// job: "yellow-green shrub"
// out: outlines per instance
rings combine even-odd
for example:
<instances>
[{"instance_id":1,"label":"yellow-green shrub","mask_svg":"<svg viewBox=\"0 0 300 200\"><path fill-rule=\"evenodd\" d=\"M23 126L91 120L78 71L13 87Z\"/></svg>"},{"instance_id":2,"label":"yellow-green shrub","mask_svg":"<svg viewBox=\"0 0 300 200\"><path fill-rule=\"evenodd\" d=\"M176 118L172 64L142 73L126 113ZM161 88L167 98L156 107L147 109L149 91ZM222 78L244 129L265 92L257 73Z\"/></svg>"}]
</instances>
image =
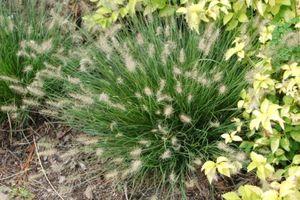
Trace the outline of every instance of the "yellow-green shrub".
<instances>
[{"instance_id":1,"label":"yellow-green shrub","mask_svg":"<svg viewBox=\"0 0 300 200\"><path fill-rule=\"evenodd\" d=\"M163 17L173 15L176 13L184 16L190 28L197 31L201 22L209 22L214 21L220 18L227 27L229 30L235 28L240 23L246 22L257 13L260 16L271 21L273 19L277 21L284 20L288 20L300 14L299 3L295 0L179 0L181 1L173 0L89 0L92 2L96 3L97 10L93 13L85 17L88 24L93 25L99 24L103 27L107 27L119 19L129 15L133 15L138 11L146 15L156 11Z\"/></svg>"},{"instance_id":2,"label":"yellow-green shrub","mask_svg":"<svg viewBox=\"0 0 300 200\"><path fill-rule=\"evenodd\" d=\"M226 161L227 163L219 173L228 177L235 172L229 173L239 165L246 164L248 172L255 170L257 177L261 180L262 184L261 188L250 185L241 186L237 192L230 192L223 195L226 200L236 200L240 199L245 200L254 200L300 199L300 136L300 66L296 63L283 64L280 68L272 67L271 59L265 57L262 61L257 64L251 77L251 86L248 90L244 90L241 95L242 99L238 103L238 107L243 111L240 119L235 119L237 125L237 129L231 132L222 135L226 143L239 142L243 139L240 147L250 155L250 163L246 163L235 164L228 159ZM202 167L211 183L216 174L216 165L210 165L211 161L207 161ZM227 158L222 157L223 161Z\"/></svg>"}]
</instances>

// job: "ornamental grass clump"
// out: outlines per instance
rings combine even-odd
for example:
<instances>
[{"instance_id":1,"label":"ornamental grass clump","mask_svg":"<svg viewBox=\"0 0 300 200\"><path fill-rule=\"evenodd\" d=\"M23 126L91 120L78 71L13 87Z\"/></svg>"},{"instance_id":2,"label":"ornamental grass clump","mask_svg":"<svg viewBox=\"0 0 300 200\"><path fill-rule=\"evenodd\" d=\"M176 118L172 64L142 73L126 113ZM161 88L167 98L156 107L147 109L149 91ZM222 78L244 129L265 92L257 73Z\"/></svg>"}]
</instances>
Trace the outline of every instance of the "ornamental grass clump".
<instances>
[{"instance_id":1,"label":"ornamental grass clump","mask_svg":"<svg viewBox=\"0 0 300 200\"><path fill-rule=\"evenodd\" d=\"M59 14L61 8L59 4L51 10L45 2L41 2L34 0L24 0L22 1L1 1L0 16L0 109L0 121L4 119L8 116L15 119L18 118L17 122L24 123L23 119L27 118L28 111L39 106L42 100L46 95L44 89L44 81L52 77L59 78L60 69L57 65L59 61L59 57L63 56L72 43L73 45L76 37L75 27L67 19ZM53 66L55 63L56 67Z\"/></svg>"},{"instance_id":2,"label":"ornamental grass clump","mask_svg":"<svg viewBox=\"0 0 300 200\"><path fill-rule=\"evenodd\" d=\"M218 149L218 141L222 140L221 135L230 129L230 121L236 112L235 108L241 91L246 85L244 76L251 66L247 61L237 61L237 55L225 60L225 52L231 45L238 32L227 32L216 23L201 27L198 34L187 29L181 20L175 21L174 19L164 20L156 18L152 18L142 21L135 21L124 27L117 25L101 34L93 46L73 51L65 62L63 77L65 81L64 88L65 94L61 96L54 96L52 100L47 102L47 110L52 112L73 127L90 134L99 136L99 141L96 146L98 154L106 161L105 176L108 180L127 181L134 188L141 186L159 190L167 187L171 193L179 189L184 199L186 188L194 187L197 183L196 179L197 169L208 159L222 154L222 150ZM249 36L246 48L253 47L255 43ZM165 191L166 195L172 194Z\"/></svg>"}]
</instances>

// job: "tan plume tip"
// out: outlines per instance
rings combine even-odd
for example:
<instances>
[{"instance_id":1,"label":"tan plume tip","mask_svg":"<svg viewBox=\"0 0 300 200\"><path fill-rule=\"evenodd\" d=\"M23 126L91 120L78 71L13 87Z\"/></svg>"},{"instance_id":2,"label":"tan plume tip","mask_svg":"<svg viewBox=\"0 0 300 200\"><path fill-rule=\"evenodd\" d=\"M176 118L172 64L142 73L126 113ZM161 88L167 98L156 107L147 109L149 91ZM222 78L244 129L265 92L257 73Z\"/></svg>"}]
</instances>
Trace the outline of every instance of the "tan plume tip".
<instances>
[{"instance_id":1,"label":"tan plume tip","mask_svg":"<svg viewBox=\"0 0 300 200\"><path fill-rule=\"evenodd\" d=\"M36 107L40 105L40 103L34 99L24 98L26 99L22 99L23 104L27 105L28 106L36 106Z\"/></svg>"},{"instance_id":2,"label":"tan plume tip","mask_svg":"<svg viewBox=\"0 0 300 200\"><path fill-rule=\"evenodd\" d=\"M101 93L99 97L99 100L103 102L109 103L110 102L110 98L109 98L108 94L104 93Z\"/></svg>"},{"instance_id":3,"label":"tan plume tip","mask_svg":"<svg viewBox=\"0 0 300 200\"><path fill-rule=\"evenodd\" d=\"M79 70L82 72L84 72L88 71L88 67L91 65L92 65L92 61L88 58L84 58L80 60L80 66Z\"/></svg>"},{"instance_id":4,"label":"tan plume tip","mask_svg":"<svg viewBox=\"0 0 300 200\"><path fill-rule=\"evenodd\" d=\"M221 80L223 76L222 72L217 72L217 73L213 75L213 80L217 82Z\"/></svg>"},{"instance_id":5,"label":"tan plume tip","mask_svg":"<svg viewBox=\"0 0 300 200\"><path fill-rule=\"evenodd\" d=\"M145 87L144 89L144 93L148 96L151 96L153 94L151 89L149 87Z\"/></svg>"},{"instance_id":6,"label":"tan plume tip","mask_svg":"<svg viewBox=\"0 0 300 200\"><path fill-rule=\"evenodd\" d=\"M180 63L184 63L185 62L186 56L184 50L185 49L181 49L180 51L179 60Z\"/></svg>"},{"instance_id":7,"label":"tan plume tip","mask_svg":"<svg viewBox=\"0 0 300 200\"><path fill-rule=\"evenodd\" d=\"M177 76L182 74L182 72L178 67L174 67L173 70L174 75L176 75Z\"/></svg>"},{"instance_id":8,"label":"tan plume tip","mask_svg":"<svg viewBox=\"0 0 300 200\"><path fill-rule=\"evenodd\" d=\"M110 53L114 50L113 49L109 43L108 42L107 38L102 36L99 38L98 39L98 45L101 50L105 53L108 54L112 54Z\"/></svg>"},{"instance_id":9,"label":"tan plume tip","mask_svg":"<svg viewBox=\"0 0 300 200\"><path fill-rule=\"evenodd\" d=\"M155 48L154 44L149 44L148 49L149 56L152 58L155 54Z\"/></svg>"},{"instance_id":10,"label":"tan plume tip","mask_svg":"<svg viewBox=\"0 0 300 200\"><path fill-rule=\"evenodd\" d=\"M54 117L52 116L58 116L59 114L59 113L53 110L45 109L43 109L38 112L42 114L42 115L46 115Z\"/></svg>"},{"instance_id":11,"label":"tan plume tip","mask_svg":"<svg viewBox=\"0 0 300 200\"><path fill-rule=\"evenodd\" d=\"M156 28L156 36L157 36L161 35L162 31L163 30L161 26L160 26Z\"/></svg>"},{"instance_id":12,"label":"tan plume tip","mask_svg":"<svg viewBox=\"0 0 300 200\"><path fill-rule=\"evenodd\" d=\"M97 148L95 154L98 156L102 156L104 152L105 151L101 148Z\"/></svg>"},{"instance_id":13,"label":"tan plume tip","mask_svg":"<svg viewBox=\"0 0 300 200\"><path fill-rule=\"evenodd\" d=\"M163 151L163 154L159 157L162 159L166 159L170 158L172 153L171 152L168 148L164 153Z\"/></svg>"},{"instance_id":14,"label":"tan plume tip","mask_svg":"<svg viewBox=\"0 0 300 200\"><path fill-rule=\"evenodd\" d=\"M169 117L173 114L174 111L172 106L171 105L167 105L164 109L164 116L168 118Z\"/></svg>"},{"instance_id":15,"label":"tan plume tip","mask_svg":"<svg viewBox=\"0 0 300 200\"><path fill-rule=\"evenodd\" d=\"M178 144L178 140L174 135L171 139L171 142L173 146L177 146Z\"/></svg>"},{"instance_id":16,"label":"tan plume tip","mask_svg":"<svg viewBox=\"0 0 300 200\"><path fill-rule=\"evenodd\" d=\"M90 137L82 134L80 135L76 138L76 141L84 145L88 145L97 144L99 141L100 140L96 137Z\"/></svg>"},{"instance_id":17,"label":"tan plume tip","mask_svg":"<svg viewBox=\"0 0 300 200\"><path fill-rule=\"evenodd\" d=\"M23 72L26 73L27 73L33 70L33 69L32 65L27 65L29 66L24 67Z\"/></svg>"},{"instance_id":18,"label":"tan plume tip","mask_svg":"<svg viewBox=\"0 0 300 200\"><path fill-rule=\"evenodd\" d=\"M119 84L123 84L124 82L123 78L122 77L118 77L117 80L118 85Z\"/></svg>"},{"instance_id":19,"label":"tan plume tip","mask_svg":"<svg viewBox=\"0 0 300 200\"><path fill-rule=\"evenodd\" d=\"M181 114L179 117L181 122L186 123L191 123L192 120L190 116L189 118L189 116L185 114Z\"/></svg>"},{"instance_id":20,"label":"tan plume tip","mask_svg":"<svg viewBox=\"0 0 300 200\"><path fill-rule=\"evenodd\" d=\"M139 45L143 45L144 44L144 40L142 34L140 33L138 33L136 37L137 42Z\"/></svg>"},{"instance_id":21,"label":"tan plume tip","mask_svg":"<svg viewBox=\"0 0 300 200\"><path fill-rule=\"evenodd\" d=\"M42 91L42 88L40 87L30 85L26 87L28 88L27 89L30 93L31 94L38 97L42 97L46 94Z\"/></svg>"},{"instance_id":22,"label":"tan plume tip","mask_svg":"<svg viewBox=\"0 0 300 200\"><path fill-rule=\"evenodd\" d=\"M189 94L187 98L188 103L190 103L192 101L193 95L191 94Z\"/></svg>"},{"instance_id":23,"label":"tan plume tip","mask_svg":"<svg viewBox=\"0 0 300 200\"><path fill-rule=\"evenodd\" d=\"M141 140L140 139L139 144L143 145L148 146L150 145L150 141L145 140Z\"/></svg>"},{"instance_id":24,"label":"tan plume tip","mask_svg":"<svg viewBox=\"0 0 300 200\"><path fill-rule=\"evenodd\" d=\"M181 94L183 91L182 87L180 82L177 82L177 84L175 88L176 92L179 94Z\"/></svg>"},{"instance_id":25,"label":"tan plume tip","mask_svg":"<svg viewBox=\"0 0 300 200\"><path fill-rule=\"evenodd\" d=\"M125 136L124 135L124 134L120 132L119 132L114 136L118 138Z\"/></svg>"},{"instance_id":26,"label":"tan plume tip","mask_svg":"<svg viewBox=\"0 0 300 200\"><path fill-rule=\"evenodd\" d=\"M114 171L111 171L105 174L105 179L107 179L107 180L116 178L118 175L119 174L117 170L112 170Z\"/></svg>"},{"instance_id":27,"label":"tan plume tip","mask_svg":"<svg viewBox=\"0 0 300 200\"><path fill-rule=\"evenodd\" d=\"M138 148L134 149L134 150L130 152L130 155L133 157L139 157L141 154L142 153L142 149L141 148Z\"/></svg>"},{"instance_id":28,"label":"tan plume tip","mask_svg":"<svg viewBox=\"0 0 300 200\"><path fill-rule=\"evenodd\" d=\"M0 109L2 112L16 112L17 110L17 109L16 105L3 105L5 106L1 106Z\"/></svg>"},{"instance_id":29,"label":"tan plume tip","mask_svg":"<svg viewBox=\"0 0 300 200\"><path fill-rule=\"evenodd\" d=\"M238 152L235 157L236 157L236 160L241 161L241 162L246 160L247 159L247 155L243 152Z\"/></svg>"},{"instance_id":30,"label":"tan plume tip","mask_svg":"<svg viewBox=\"0 0 300 200\"><path fill-rule=\"evenodd\" d=\"M158 199L157 195L154 195L150 197L149 200L158 200Z\"/></svg>"},{"instance_id":31,"label":"tan plume tip","mask_svg":"<svg viewBox=\"0 0 300 200\"><path fill-rule=\"evenodd\" d=\"M196 179L192 179L190 180L185 182L185 186L190 189L195 187L197 184L197 180Z\"/></svg>"},{"instance_id":32,"label":"tan plume tip","mask_svg":"<svg viewBox=\"0 0 300 200\"><path fill-rule=\"evenodd\" d=\"M176 176L174 172L171 172L170 176L169 174L169 179L171 183L175 183L176 181Z\"/></svg>"},{"instance_id":33,"label":"tan plume tip","mask_svg":"<svg viewBox=\"0 0 300 200\"><path fill-rule=\"evenodd\" d=\"M198 166L202 165L202 162L200 158L196 158L193 162L194 164Z\"/></svg>"},{"instance_id":34,"label":"tan plume tip","mask_svg":"<svg viewBox=\"0 0 300 200\"><path fill-rule=\"evenodd\" d=\"M220 123L217 119L216 121L212 121L209 123L211 127L218 128L220 125Z\"/></svg>"},{"instance_id":35,"label":"tan plume tip","mask_svg":"<svg viewBox=\"0 0 300 200\"><path fill-rule=\"evenodd\" d=\"M52 39L48 39L50 40L45 41L42 43L41 44L39 48L37 49L36 49L38 53L42 54L51 50L52 46Z\"/></svg>"},{"instance_id":36,"label":"tan plume tip","mask_svg":"<svg viewBox=\"0 0 300 200\"><path fill-rule=\"evenodd\" d=\"M39 155L42 156L50 156L54 155L58 153L56 149L50 149L43 151L39 152Z\"/></svg>"},{"instance_id":37,"label":"tan plume tip","mask_svg":"<svg viewBox=\"0 0 300 200\"><path fill-rule=\"evenodd\" d=\"M125 160L123 158L119 157L112 160L112 162L116 164L119 164L123 162Z\"/></svg>"},{"instance_id":38,"label":"tan plume tip","mask_svg":"<svg viewBox=\"0 0 300 200\"><path fill-rule=\"evenodd\" d=\"M27 92L26 88L22 87L24 86L16 85L10 85L9 88L20 94L27 94Z\"/></svg>"},{"instance_id":39,"label":"tan plume tip","mask_svg":"<svg viewBox=\"0 0 300 200\"><path fill-rule=\"evenodd\" d=\"M142 97L141 93L137 92L136 91L135 96L136 98L141 99Z\"/></svg>"},{"instance_id":40,"label":"tan plume tip","mask_svg":"<svg viewBox=\"0 0 300 200\"><path fill-rule=\"evenodd\" d=\"M5 81L11 82L14 83L19 83L19 80L15 78L10 77L2 75L0 76L0 80Z\"/></svg>"},{"instance_id":41,"label":"tan plume tip","mask_svg":"<svg viewBox=\"0 0 300 200\"><path fill-rule=\"evenodd\" d=\"M125 56L124 54L124 59L125 65L128 71L130 72L134 72L136 69L136 63L134 59L133 59L131 55L127 54Z\"/></svg>"},{"instance_id":42,"label":"tan plume tip","mask_svg":"<svg viewBox=\"0 0 300 200\"><path fill-rule=\"evenodd\" d=\"M73 149L70 150L60 155L60 158L63 159L69 158L79 153L79 150Z\"/></svg>"},{"instance_id":43,"label":"tan plume tip","mask_svg":"<svg viewBox=\"0 0 300 200\"><path fill-rule=\"evenodd\" d=\"M224 85L221 85L219 89L220 94L222 94L226 93L227 89L228 88Z\"/></svg>"},{"instance_id":44,"label":"tan plume tip","mask_svg":"<svg viewBox=\"0 0 300 200\"><path fill-rule=\"evenodd\" d=\"M77 100L78 100L87 105L90 105L94 103L94 99L93 101L92 97L86 95L73 93L71 93L68 95Z\"/></svg>"},{"instance_id":45,"label":"tan plume tip","mask_svg":"<svg viewBox=\"0 0 300 200\"><path fill-rule=\"evenodd\" d=\"M75 78L70 76L69 75L67 79L69 83L70 81L71 84L75 84L76 85L82 82L80 80L79 78Z\"/></svg>"},{"instance_id":46,"label":"tan plume tip","mask_svg":"<svg viewBox=\"0 0 300 200\"><path fill-rule=\"evenodd\" d=\"M169 24L168 26L167 24L164 31L165 36L168 37L169 37L171 33L170 28Z\"/></svg>"},{"instance_id":47,"label":"tan plume tip","mask_svg":"<svg viewBox=\"0 0 300 200\"><path fill-rule=\"evenodd\" d=\"M135 172L139 170L140 169L142 165L142 161L140 160L134 160L133 162L132 160L131 167L130 171L132 172Z\"/></svg>"}]
</instances>

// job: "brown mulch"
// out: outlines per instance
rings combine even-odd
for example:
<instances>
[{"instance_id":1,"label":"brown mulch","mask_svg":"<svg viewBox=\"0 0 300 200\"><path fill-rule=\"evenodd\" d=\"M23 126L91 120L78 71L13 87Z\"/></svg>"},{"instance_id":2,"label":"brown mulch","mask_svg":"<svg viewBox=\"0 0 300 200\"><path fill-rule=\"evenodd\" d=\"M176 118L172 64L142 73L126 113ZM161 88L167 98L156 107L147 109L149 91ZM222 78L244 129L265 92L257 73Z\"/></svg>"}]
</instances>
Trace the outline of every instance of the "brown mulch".
<instances>
[{"instance_id":1,"label":"brown mulch","mask_svg":"<svg viewBox=\"0 0 300 200\"><path fill-rule=\"evenodd\" d=\"M57 199L104 199L118 200L125 199L122 194L105 181L101 175L101 165L100 161L90 159L93 153L81 151L72 156L73 151L84 146L75 140L80 134L67 127L47 122L43 122L38 126L29 128L25 130L10 131L9 126L5 123L0 130L0 139L1 143L0 150L0 200L11 199L36 199L40 200ZM12 142L7 139L10 133L13 133ZM26 190L26 195L17 191Z\"/></svg>"},{"instance_id":2,"label":"brown mulch","mask_svg":"<svg viewBox=\"0 0 300 200\"><path fill-rule=\"evenodd\" d=\"M125 200L124 188L115 188L108 182L103 179L101 168L101 161L96 159L95 153L88 148L84 149L84 144L77 138L86 137L70 128L69 127L41 120L38 125L32 125L26 129L12 130L7 122L0 129L0 200L13 199L21 199L54 200L58 199L77 200L91 199L100 200ZM256 184L258 183L254 176L243 173L231 179L221 177L215 182L213 187L208 183L206 178L199 169L198 178L198 182L195 188L188 191L187 196L189 200L221 199L221 194L236 189L239 185L247 183ZM130 194L130 188L127 195L133 199L149 199L150 194L145 191L139 191L140 194ZM28 191L24 195L21 191L23 190ZM182 199L177 196L172 199ZM75 151L81 148L79 152ZM11 138L12 140L6 139Z\"/></svg>"}]
</instances>

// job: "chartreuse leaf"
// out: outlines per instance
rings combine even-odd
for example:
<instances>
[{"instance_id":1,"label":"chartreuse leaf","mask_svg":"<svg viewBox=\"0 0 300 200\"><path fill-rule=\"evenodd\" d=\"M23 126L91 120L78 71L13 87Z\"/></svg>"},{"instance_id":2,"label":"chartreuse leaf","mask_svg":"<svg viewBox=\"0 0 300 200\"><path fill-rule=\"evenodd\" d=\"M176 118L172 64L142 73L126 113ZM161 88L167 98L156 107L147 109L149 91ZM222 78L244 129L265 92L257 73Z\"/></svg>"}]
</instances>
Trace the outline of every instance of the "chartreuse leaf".
<instances>
[{"instance_id":1,"label":"chartreuse leaf","mask_svg":"<svg viewBox=\"0 0 300 200\"><path fill-rule=\"evenodd\" d=\"M128 9L129 8L126 7L122 8L119 10L121 17L125 17L128 13Z\"/></svg>"},{"instance_id":2,"label":"chartreuse leaf","mask_svg":"<svg viewBox=\"0 0 300 200\"><path fill-rule=\"evenodd\" d=\"M175 13L176 9L175 7L167 6L166 7L160 10L159 14L162 18L163 17L171 16Z\"/></svg>"},{"instance_id":3,"label":"chartreuse leaf","mask_svg":"<svg viewBox=\"0 0 300 200\"><path fill-rule=\"evenodd\" d=\"M275 153L279 147L280 143L280 136L274 136L270 138L270 142L272 153Z\"/></svg>"},{"instance_id":4,"label":"chartreuse leaf","mask_svg":"<svg viewBox=\"0 0 300 200\"><path fill-rule=\"evenodd\" d=\"M290 151L290 143L288 138L285 137L280 140L280 145L284 150L289 151Z\"/></svg>"},{"instance_id":5,"label":"chartreuse leaf","mask_svg":"<svg viewBox=\"0 0 300 200\"><path fill-rule=\"evenodd\" d=\"M180 4L186 4L188 1L189 0L180 0Z\"/></svg>"},{"instance_id":6,"label":"chartreuse leaf","mask_svg":"<svg viewBox=\"0 0 300 200\"><path fill-rule=\"evenodd\" d=\"M228 14L224 16L223 21L223 23L224 25L228 23L232 18L234 14L230 12Z\"/></svg>"},{"instance_id":7,"label":"chartreuse leaf","mask_svg":"<svg viewBox=\"0 0 300 200\"><path fill-rule=\"evenodd\" d=\"M238 17L238 21L241 22L245 22L249 21L247 15L245 13L241 13Z\"/></svg>"},{"instance_id":8,"label":"chartreuse leaf","mask_svg":"<svg viewBox=\"0 0 300 200\"><path fill-rule=\"evenodd\" d=\"M294 156L293 161L292 163L296 165L300 164L300 154L298 154Z\"/></svg>"},{"instance_id":9,"label":"chartreuse leaf","mask_svg":"<svg viewBox=\"0 0 300 200\"><path fill-rule=\"evenodd\" d=\"M210 161L205 162L201 169L203 171L204 169L204 172L208 179L211 184L213 180L216 175L217 170L219 173L228 177L230 177L231 172L233 172L238 171L241 167L240 163L233 163L229 162L228 158L224 157L225 156L221 156L217 158L216 162Z\"/></svg>"},{"instance_id":10,"label":"chartreuse leaf","mask_svg":"<svg viewBox=\"0 0 300 200\"><path fill-rule=\"evenodd\" d=\"M259 187L250 185L247 185L239 187L238 191L241 196L242 196L242 200L261 200L261 196L263 193L261 189Z\"/></svg>"},{"instance_id":11,"label":"chartreuse leaf","mask_svg":"<svg viewBox=\"0 0 300 200\"><path fill-rule=\"evenodd\" d=\"M257 169L257 175L260 179L264 180L272 174L274 173L274 169L268 162L267 164L267 159L263 156L254 152L251 152L250 155L250 157L252 161L248 166L247 168L248 172L253 171L251 170Z\"/></svg>"},{"instance_id":12,"label":"chartreuse leaf","mask_svg":"<svg viewBox=\"0 0 300 200\"><path fill-rule=\"evenodd\" d=\"M295 141L300 142L300 131L292 131L294 132L290 132L291 137L295 140Z\"/></svg>"},{"instance_id":13,"label":"chartreuse leaf","mask_svg":"<svg viewBox=\"0 0 300 200\"><path fill-rule=\"evenodd\" d=\"M192 3L187 5L186 7L181 7L175 12L187 15L185 17L188 24L190 28L198 33L199 33L199 26L201 21L208 22L209 22L209 20L206 14L206 9L205 7L206 1L200 1L196 4Z\"/></svg>"},{"instance_id":14,"label":"chartreuse leaf","mask_svg":"<svg viewBox=\"0 0 300 200\"><path fill-rule=\"evenodd\" d=\"M257 3L257 9L260 14L260 15L264 16L264 12L265 12L267 6L261 1L263 0L259 0Z\"/></svg>"},{"instance_id":15,"label":"chartreuse leaf","mask_svg":"<svg viewBox=\"0 0 300 200\"><path fill-rule=\"evenodd\" d=\"M217 169L219 173L224 175L228 177L230 177L230 167L228 163L227 162L223 162L217 165Z\"/></svg>"},{"instance_id":16,"label":"chartreuse leaf","mask_svg":"<svg viewBox=\"0 0 300 200\"><path fill-rule=\"evenodd\" d=\"M293 193L293 191L295 187L295 186L294 182L286 180L287 181L283 181L280 185L280 188L279 192L281 197L283 197L287 196L292 193Z\"/></svg>"},{"instance_id":17,"label":"chartreuse leaf","mask_svg":"<svg viewBox=\"0 0 300 200\"><path fill-rule=\"evenodd\" d=\"M204 172L208 179L209 183L212 183L213 180L216 175L216 163L212 161L208 161L204 163L201 169L203 171L204 169Z\"/></svg>"},{"instance_id":18,"label":"chartreuse leaf","mask_svg":"<svg viewBox=\"0 0 300 200\"><path fill-rule=\"evenodd\" d=\"M277 170L273 175L272 178L279 180L281 179L283 175L286 171L282 169Z\"/></svg>"},{"instance_id":19,"label":"chartreuse leaf","mask_svg":"<svg viewBox=\"0 0 300 200\"><path fill-rule=\"evenodd\" d=\"M229 192L222 195L222 197L226 200L241 200L241 199L236 192Z\"/></svg>"},{"instance_id":20,"label":"chartreuse leaf","mask_svg":"<svg viewBox=\"0 0 300 200\"><path fill-rule=\"evenodd\" d=\"M139 0L129 0L127 7L128 9L129 14L133 16L135 13L135 8L138 1Z\"/></svg>"},{"instance_id":21,"label":"chartreuse leaf","mask_svg":"<svg viewBox=\"0 0 300 200\"><path fill-rule=\"evenodd\" d=\"M234 19L230 21L226 28L226 30L228 30L229 31L234 29L238 24L238 20Z\"/></svg>"},{"instance_id":22,"label":"chartreuse leaf","mask_svg":"<svg viewBox=\"0 0 300 200\"><path fill-rule=\"evenodd\" d=\"M271 125L271 121L277 121L284 130L284 121L280 116L280 114L278 110L282 107L278 105L273 103L266 98L262 103L260 109L261 110L254 110L253 112L254 118L250 123L250 129L253 130L258 130L259 127L261 123L261 125L264 129L270 133L273 133L273 130Z\"/></svg>"},{"instance_id":23,"label":"chartreuse leaf","mask_svg":"<svg viewBox=\"0 0 300 200\"><path fill-rule=\"evenodd\" d=\"M275 190L269 190L265 192L262 194L262 200L280 200L281 198L279 197L279 193Z\"/></svg>"},{"instance_id":24,"label":"chartreuse leaf","mask_svg":"<svg viewBox=\"0 0 300 200\"><path fill-rule=\"evenodd\" d=\"M234 132L222 134L221 137L225 139L225 143L227 144L228 143L234 142L232 141L238 142L242 141L242 138L240 136L236 135L237 133L237 131L232 131Z\"/></svg>"},{"instance_id":25,"label":"chartreuse leaf","mask_svg":"<svg viewBox=\"0 0 300 200\"><path fill-rule=\"evenodd\" d=\"M243 38L238 37L237 36L233 42L235 45L235 47L231 48L229 48L225 54L225 60L229 60L229 58L231 58L234 54L238 54L236 55L240 58L237 60L242 60L240 59L244 58L244 52L245 42L241 39Z\"/></svg>"}]
</instances>

